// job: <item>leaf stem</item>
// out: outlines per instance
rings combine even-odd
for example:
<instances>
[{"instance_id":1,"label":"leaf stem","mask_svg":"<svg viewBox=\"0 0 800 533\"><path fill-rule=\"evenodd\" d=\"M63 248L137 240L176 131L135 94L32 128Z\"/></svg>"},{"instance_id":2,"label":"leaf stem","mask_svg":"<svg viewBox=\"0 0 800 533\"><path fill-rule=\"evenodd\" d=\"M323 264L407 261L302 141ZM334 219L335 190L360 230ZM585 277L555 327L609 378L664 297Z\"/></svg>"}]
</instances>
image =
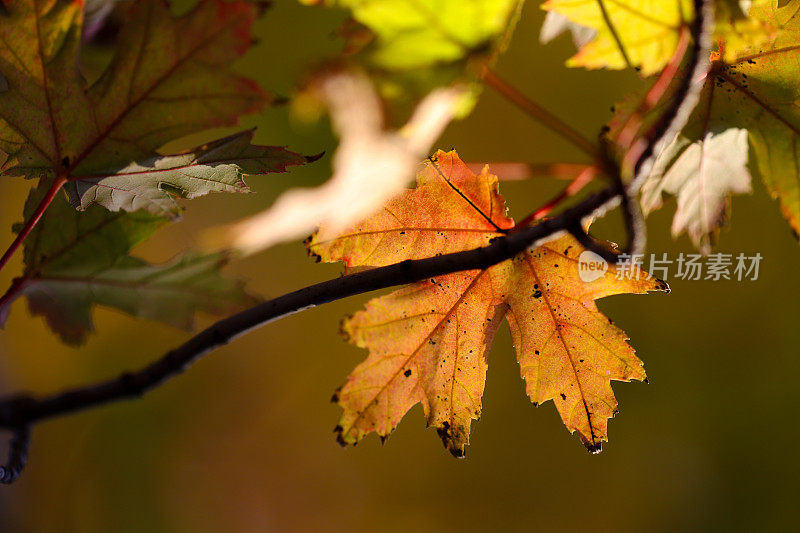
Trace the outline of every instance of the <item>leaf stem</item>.
<instances>
[{"instance_id":1,"label":"leaf stem","mask_svg":"<svg viewBox=\"0 0 800 533\"><path fill-rule=\"evenodd\" d=\"M618 145L624 147L630 146L640 131L645 113L653 109L663 96L679 72L680 64L684 57L691 37L688 29L684 29L681 33L678 45L669 63L659 75L657 80L648 91L638 106L626 121L616 139Z\"/></svg>"},{"instance_id":2,"label":"leaf stem","mask_svg":"<svg viewBox=\"0 0 800 533\"><path fill-rule=\"evenodd\" d=\"M496 74L490 67L483 65L480 76L487 84L512 103L545 126L571 143L594 160L601 159L597 146L554 114L544 108L520 92Z\"/></svg>"},{"instance_id":3,"label":"leaf stem","mask_svg":"<svg viewBox=\"0 0 800 533\"><path fill-rule=\"evenodd\" d=\"M2 270L14 254L38 223L47 209L63 186L67 183L66 177L58 177L53 182L44 197L31 216L27 221L15 239L0 259L0 270Z\"/></svg>"},{"instance_id":4,"label":"leaf stem","mask_svg":"<svg viewBox=\"0 0 800 533\"><path fill-rule=\"evenodd\" d=\"M632 168L633 179L628 186L628 196L635 196L651 170L656 156L680 131L686 124L700 97L704 84L697 81L705 79L710 69L710 55L712 48L712 36L714 24L714 10L715 2L711 0L694 0L695 19L689 27L694 44L689 49L684 73L659 119L634 143L628 149L623 159L623 168ZM678 75L676 70L672 75Z\"/></svg>"},{"instance_id":5,"label":"leaf stem","mask_svg":"<svg viewBox=\"0 0 800 533\"><path fill-rule=\"evenodd\" d=\"M7 290L0 298L0 327L3 327L9 311L8 307L17 297L25 287L29 280L28 275L16 278L13 280L11 285Z\"/></svg>"},{"instance_id":6,"label":"leaf stem","mask_svg":"<svg viewBox=\"0 0 800 533\"><path fill-rule=\"evenodd\" d=\"M574 180L557 195L541 207L522 220L514 227L513 232L545 217L560 203L567 198L575 195L587 185L595 176L599 171L596 167L590 166L584 169Z\"/></svg>"},{"instance_id":7,"label":"leaf stem","mask_svg":"<svg viewBox=\"0 0 800 533\"><path fill-rule=\"evenodd\" d=\"M411 260L348 275L309 286L255 306L217 322L146 367L97 384L77 388L48 397L34 398L17 396L0 400L0 428L13 429L72 412L83 410L129 398L138 397L184 371L199 358L251 330L294 313L319 305L354 295L465 270L486 269L548 239L580 226L580 220L618 201L616 189L608 188L588 197L578 204L553 217L509 235L496 238L491 244L485 247L418 260ZM591 246L596 252L612 261L616 261L616 255L596 243Z\"/></svg>"}]
</instances>

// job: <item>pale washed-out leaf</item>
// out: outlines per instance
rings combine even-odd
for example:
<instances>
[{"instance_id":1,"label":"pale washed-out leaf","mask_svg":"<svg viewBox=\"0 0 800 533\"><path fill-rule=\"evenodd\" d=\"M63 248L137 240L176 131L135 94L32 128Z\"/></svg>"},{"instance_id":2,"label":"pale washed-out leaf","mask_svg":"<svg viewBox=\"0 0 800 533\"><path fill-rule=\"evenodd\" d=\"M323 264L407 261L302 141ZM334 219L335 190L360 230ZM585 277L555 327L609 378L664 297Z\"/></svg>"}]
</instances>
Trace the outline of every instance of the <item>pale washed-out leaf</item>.
<instances>
[{"instance_id":1,"label":"pale washed-out leaf","mask_svg":"<svg viewBox=\"0 0 800 533\"><path fill-rule=\"evenodd\" d=\"M748 168L748 130L737 128L730 128L720 132L708 131L702 140L691 142L680 134L657 159L652 172L642 187L641 200L643 211L647 214L662 206L662 193L676 195L678 204L672 225L673 236L686 232L698 248L705 254L710 252L719 228L726 218L731 194L751 193L751 178Z\"/></svg>"},{"instance_id":2,"label":"pale washed-out leaf","mask_svg":"<svg viewBox=\"0 0 800 533\"><path fill-rule=\"evenodd\" d=\"M413 177L415 168L452 118L461 92L454 88L436 90L421 101L408 123L400 131L384 130L380 100L368 79L361 75L342 72L325 77L319 84L320 95L329 107L334 126L341 139L333 158L333 175L328 182L315 189L296 189L283 193L268 210L235 224L210 238L213 244L225 244L248 254L281 242L307 236L319 225L341 229L372 214L403 189Z\"/></svg>"}]
</instances>

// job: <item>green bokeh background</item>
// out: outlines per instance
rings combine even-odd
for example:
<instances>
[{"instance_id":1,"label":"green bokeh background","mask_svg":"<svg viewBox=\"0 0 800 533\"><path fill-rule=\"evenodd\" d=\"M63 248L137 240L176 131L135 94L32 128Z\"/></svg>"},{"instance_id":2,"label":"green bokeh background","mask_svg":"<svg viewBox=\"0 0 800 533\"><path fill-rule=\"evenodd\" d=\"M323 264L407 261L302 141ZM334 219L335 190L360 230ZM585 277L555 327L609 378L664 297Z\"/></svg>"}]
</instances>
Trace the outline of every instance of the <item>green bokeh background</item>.
<instances>
[{"instance_id":1,"label":"green bokeh background","mask_svg":"<svg viewBox=\"0 0 800 533\"><path fill-rule=\"evenodd\" d=\"M383 447L373 435L355 448L342 450L331 433L340 411L328 398L366 353L342 341L337 334L339 318L363 305L369 294L303 312L262 328L213 353L182 376L136 402L128 402L48 422L35 428L29 466L17 484L0 488L0 532L418 531L562 531L785 530L798 521L798 407L800 398L800 250L774 202L756 182L754 195L734 199L732 226L722 234L719 252L764 255L759 281L672 281L671 295L619 296L603 300L599 306L628 333L650 376L650 384L614 384L621 412L610 424L610 441L599 456L589 456L576 437L567 434L551 402L535 409L527 399L505 326L491 350L482 421L474 423L466 460L454 460L426 426L419 406L413 409ZM0 338L0 385L3 391L47 392L107 377L144 364L188 337L182 332L99 308L95 314L97 332L82 349L66 348L18 301ZM530 2L498 72L591 137L608 118L610 106L640 84L632 73L589 72L562 67L573 47L566 37L544 48L536 41L543 14ZM149 260L162 261L195 244L200 230L259 211L288 187L319 184L329 176L334 139L327 124L297 125L283 106L243 121L258 126L257 141L287 145L304 153L328 152L322 161L283 175L249 178L256 195L218 195L189 202L183 222L164 229L136 252ZM237 66L278 94L289 95L309 69L342 45L334 33L344 14L280 0L256 26L260 42ZM437 147L456 148L465 161L578 161L581 155L487 89L471 117L448 128ZM297 242L233 263L228 272L248 280L253 291L268 298L340 274L340 266L314 264ZM517 218L553 194L562 183L538 179L500 185ZM30 183L11 178L0 182L0 242L9 243ZM673 242L668 232L674 201L649 219L649 253L694 252L685 237ZM21 268L19 254L0 275L4 287ZM618 224L602 221L596 231L618 238Z\"/></svg>"}]
</instances>

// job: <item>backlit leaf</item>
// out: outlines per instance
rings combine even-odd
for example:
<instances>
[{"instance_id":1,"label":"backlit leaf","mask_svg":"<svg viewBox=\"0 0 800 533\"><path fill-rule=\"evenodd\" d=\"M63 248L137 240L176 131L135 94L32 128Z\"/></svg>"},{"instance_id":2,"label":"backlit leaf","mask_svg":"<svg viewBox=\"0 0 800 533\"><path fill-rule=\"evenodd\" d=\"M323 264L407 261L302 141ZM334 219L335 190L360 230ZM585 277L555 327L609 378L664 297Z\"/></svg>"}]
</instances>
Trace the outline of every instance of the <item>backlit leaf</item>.
<instances>
[{"instance_id":1,"label":"backlit leaf","mask_svg":"<svg viewBox=\"0 0 800 533\"><path fill-rule=\"evenodd\" d=\"M777 30L774 41L757 51L742 55L729 63L719 56L713 63L708 78L697 81L704 84L701 99L689 122L673 145L659 156L659 163L643 188L643 202L646 211L660 206L658 198L662 190L678 195L678 211L672 228L677 232L685 228L701 250L708 251L719 223L723 221L730 193L749 192L750 169L760 175L770 192L780 200L782 210L795 233L800 233L800 172L797 166L797 155L800 148L800 68L800 1L792 0L781 8L754 3L750 14ZM746 130L749 138L749 166L743 135Z\"/></svg>"},{"instance_id":2,"label":"backlit leaf","mask_svg":"<svg viewBox=\"0 0 800 533\"><path fill-rule=\"evenodd\" d=\"M564 31L570 28L582 28L596 31L594 39L584 38L575 44L579 47L578 53L568 60L567 65L584 67L592 69L601 68L620 69L628 67L640 68L644 76L658 72L664 67L675 52L681 33L694 18L693 4L691 0L666 1L662 0L548 0L541 6L546 10L564 17L574 25L561 24L557 30ZM730 59L745 50L761 45L769 39L772 33L771 27L763 21L747 15L751 5L765 5L773 0L720 0L715 3L715 24L714 39L727 41L723 57ZM551 39L555 32L551 32L547 34Z\"/></svg>"},{"instance_id":3,"label":"backlit leaf","mask_svg":"<svg viewBox=\"0 0 800 533\"><path fill-rule=\"evenodd\" d=\"M662 192L677 196L678 205L672 226L673 237L686 232L697 248L706 254L710 252L719 229L727 215L731 194L751 193L751 180L747 165L748 145L746 129L730 128L721 132L706 131L700 141L691 142L683 135L679 135L659 156L649 177L643 186L641 202L645 215L662 206Z\"/></svg>"},{"instance_id":4,"label":"backlit leaf","mask_svg":"<svg viewBox=\"0 0 800 533\"><path fill-rule=\"evenodd\" d=\"M489 43L505 31L510 15L519 2L515 0L479 0L465 2L461 0L422 0L410 2L405 0L304 0L311 4L323 4L350 8L353 18L374 32L377 38L369 51L370 59L378 67L394 70L417 68L460 60L476 49Z\"/></svg>"},{"instance_id":5,"label":"backlit leaf","mask_svg":"<svg viewBox=\"0 0 800 533\"><path fill-rule=\"evenodd\" d=\"M81 344L93 329L91 309L96 305L114 308L135 316L156 320L181 328L191 329L196 311L225 316L257 301L244 291L242 283L223 278L218 271L226 262L226 256L218 254L201 255L189 254L162 265L152 265L128 254L134 246L150 236L165 220L143 211L133 213L110 212L99 206L92 206L82 213L74 210L63 196L59 195L26 241L24 253L26 267L16 292L17 296L26 295L32 314L44 316L49 326L68 344ZM45 186L33 190L26 205L25 215L30 216L44 194ZM12 301L7 301L0 311L0 325L7 319Z\"/></svg>"},{"instance_id":6,"label":"backlit leaf","mask_svg":"<svg viewBox=\"0 0 800 533\"><path fill-rule=\"evenodd\" d=\"M190 199L213 192L250 192L243 179L243 174L258 174L285 172L287 166L301 164L314 158L306 158L280 147L252 145L253 131L246 131L198 147L180 154L154 157L101 173L73 178L66 188L71 203L82 210L93 204L100 204L113 211L121 210L132 211L142 209L168 217L179 210L173 196Z\"/></svg>"},{"instance_id":7,"label":"backlit leaf","mask_svg":"<svg viewBox=\"0 0 800 533\"><path fill-rule=\"evenodd\" d=\"M404 0L301 0L305 3L349 8L353 18L367 31L354 31L350 28L344 33L347 38L346 55L367 70L377 85L382 97L389 103L390 123L400 123L405 120L419 99L436 88L449 85L456 81L474 81L474 76L467 71L468 60L480 58L483 62L490 61L495 53L504 47L513 28L523 0L416 0L411 2ZM472 107L479 88L474 85L472 98L464 99L459 114L466 114Z\"/></svg>"},{"instance_id":8,"label":"backlit leaf","mask_svg":"<svg viewBox=\"0 0 800 533\"><path fill-rule=\"evenodd\" d=\"M692 0L665 1L661 0L548 0L541 6L546 10L559 13L578 25L597 31L596 38L584 46L566 63L570 66L619 69L629 67L640 67L645 76L659 71L669 61L677 46L681 31L693 18Z\"/></svg>"},{"instance_id":9,"label":"backlit leaf","mask_svg":"<svg viewBox=\"0 0 800 533\"><path fill-rule=\"evenodd\" d=\"M7 154L0 169L4 174L30 177L57 176L70 180L66 187L75 206L84 208L95 202L109 209L146 209L158 214L176 211L166 192L175 192L189 197L220 190L243 190L237 179L256 149L262 151L261 171L303 162L303 158L275 147L239 148L248 155L242 161L232 156L223 171L218 164L194 165L190 171L153 174L141 172L145 168L164 168L177 163L175 158L163 157L155 151L169 141L209 128L234 124L240 115L261 109L271 99L251 80L231 72L229 64L248 49L255 8L251 3L203 0L190 12L176 19L162 0L139 0L131 4L126 23L118 37L116 53L107 70L88 88L77 67L81 32L82 2L55 0L4 0L5 13L0 15L0 71L9 89L0 93L0 149Z\"/></svg>"},{"instance_id":10,"label":"backlit leaf","mask_svg":"<svg viewBox=\"0 0 800 533\"><path fill-rule=\"evenodd\" d=\"M589 450L596 452L607 438L607 422L617 407L609 381L644 380L644 369L621 331L597 310L593 300L608 295L666 289L666 284L634 268L632 279L618 275L614 264L588 282L580 281L578 259L584 249L572 237L564 236L488 269L455 273L420 282L368 302L366 309L345 320L341 329L352 342L370 351L333 398L345 409L336 431L341 444L353 444L372 431L385 439L413 405L421 402L429 425L436 428L446 447L456 456L463 456L472 420L479 418L489 349L502 317L508 319L529 397L537 404L552 399L570 433L576 431ZM417 187L387 204L382 212L338 235L323 228L309 241L309 251L325 261L343 260L348 268L378 266L484 246L514 226L497 191L497 178L484 169L478 177L452 153L439 152L417 176Z\"/></svg>"},{"instance_id":11,"label":"backlit leaf","mask_svg":"<svg viewBox=\"0 0 800 533\"><path fill-rule=\"evenodd\" d=\"M421 101L410 119L399 132L385 127L380 99L366 75L349 72L336 72L319 79L315 86L315 92L328 105L333 125L341 139L333 158L333 175L325 184L313 189L292 189L284 193L267 209L218 232L211 232L210 243L252 253L284 241L302 238L321 225L337 229L342 229L376 212L389 200L404 189L412 179L419 159L429 152L431 146L452 118L454 105L462 93L453 88L436 90Z\"/></svg>"}]
</instances>

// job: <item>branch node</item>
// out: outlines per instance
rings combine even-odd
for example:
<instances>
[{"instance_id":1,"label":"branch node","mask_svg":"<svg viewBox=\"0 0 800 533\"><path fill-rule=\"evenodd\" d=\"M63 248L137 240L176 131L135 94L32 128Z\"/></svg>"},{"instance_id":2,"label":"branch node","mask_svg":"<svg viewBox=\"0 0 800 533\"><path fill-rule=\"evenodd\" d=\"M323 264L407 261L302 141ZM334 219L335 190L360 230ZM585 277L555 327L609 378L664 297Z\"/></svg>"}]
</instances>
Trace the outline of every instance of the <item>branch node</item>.
<instances>
[{"instance_id":1,"label":"branch node","mask_svg":"<svg viewBox=\"0 0 800 533\"><path fill-rule=\"evenodd\" d=\"M9 451L7 463L0 467L0 483L5 484L11 484L20 476L26 466L30 442L30 433L28 424L14 429L12 437L9 443Z\"/></svg>"}]
</instances>

